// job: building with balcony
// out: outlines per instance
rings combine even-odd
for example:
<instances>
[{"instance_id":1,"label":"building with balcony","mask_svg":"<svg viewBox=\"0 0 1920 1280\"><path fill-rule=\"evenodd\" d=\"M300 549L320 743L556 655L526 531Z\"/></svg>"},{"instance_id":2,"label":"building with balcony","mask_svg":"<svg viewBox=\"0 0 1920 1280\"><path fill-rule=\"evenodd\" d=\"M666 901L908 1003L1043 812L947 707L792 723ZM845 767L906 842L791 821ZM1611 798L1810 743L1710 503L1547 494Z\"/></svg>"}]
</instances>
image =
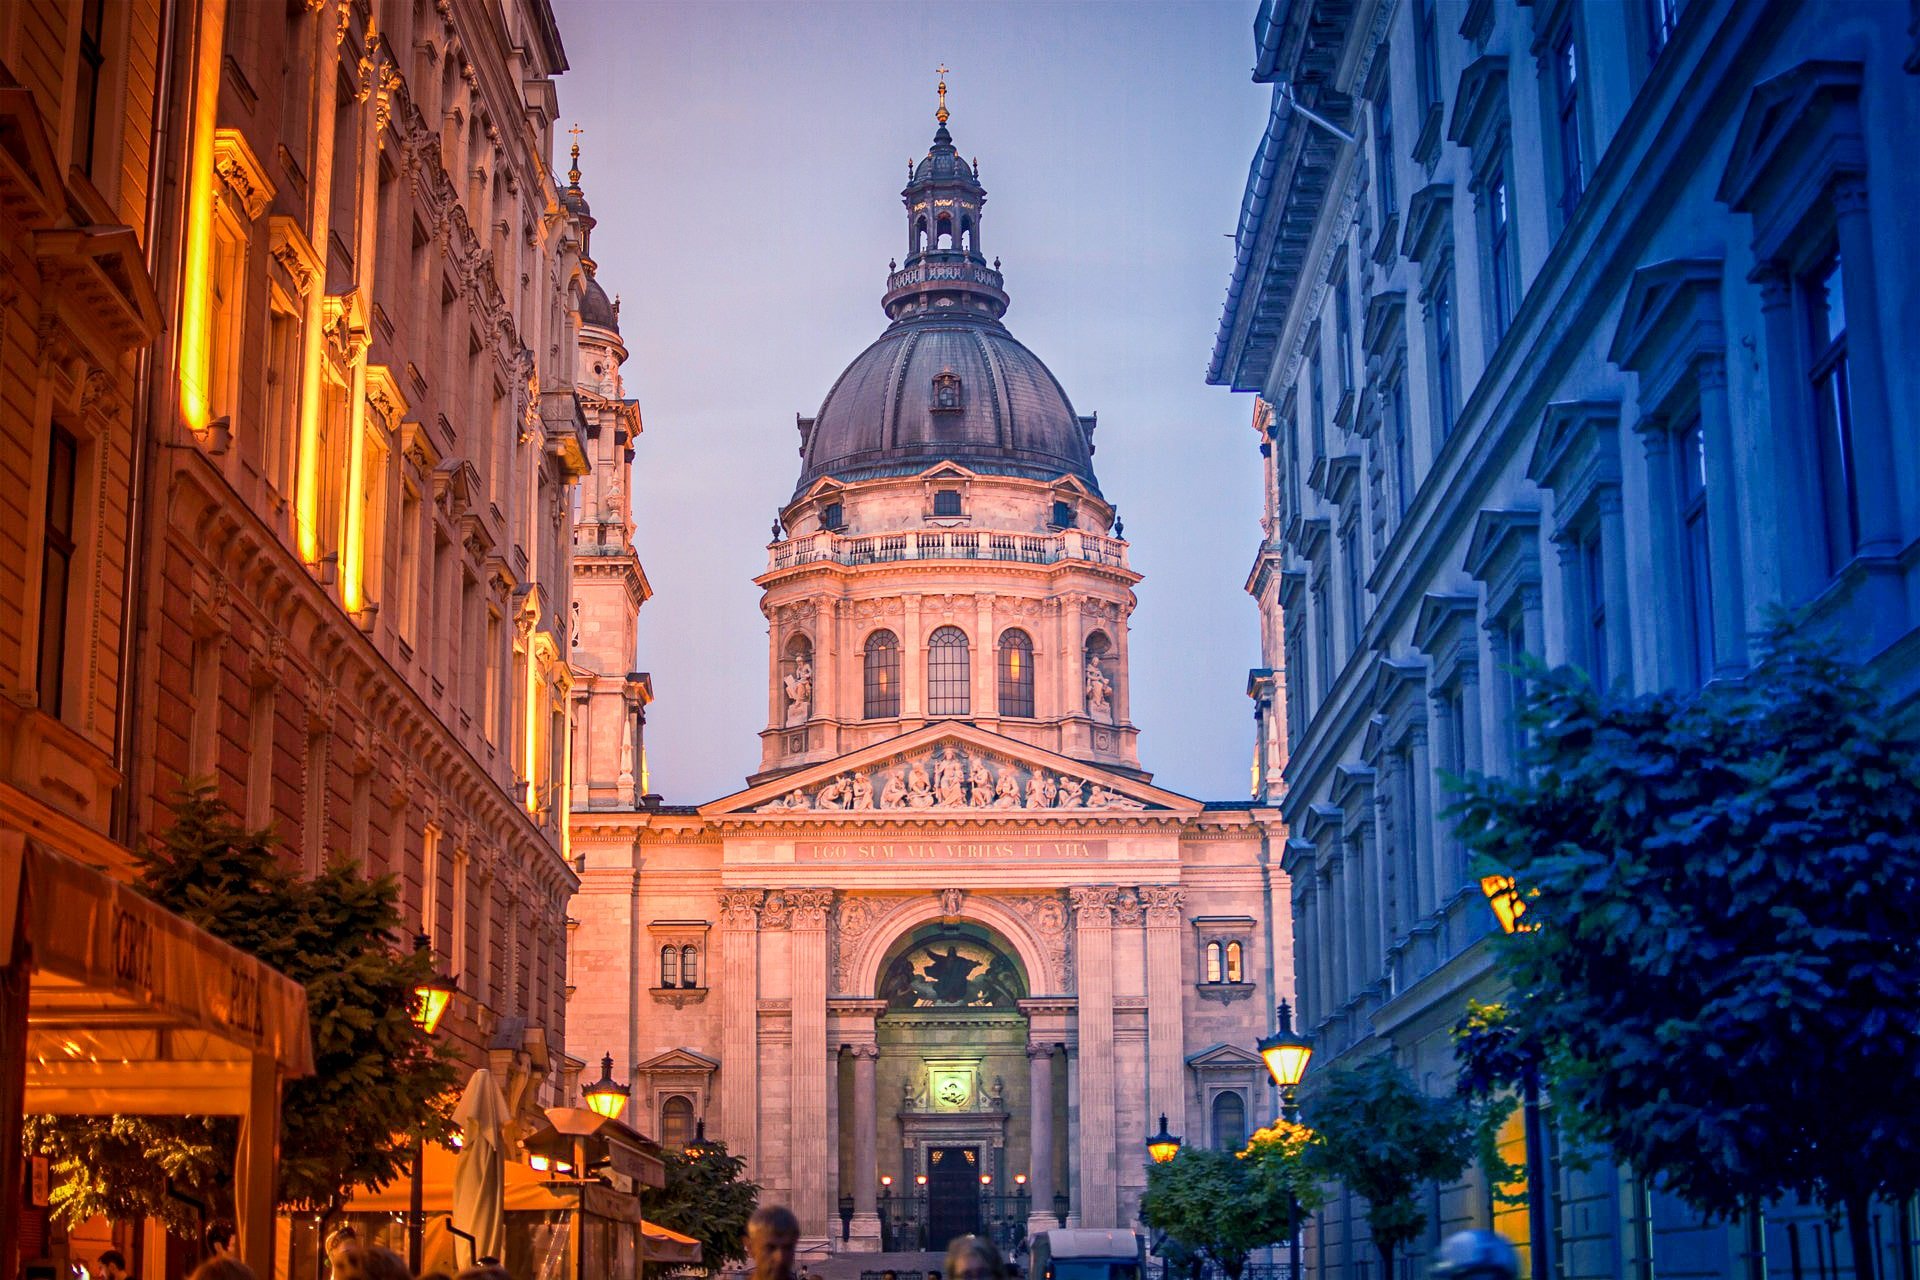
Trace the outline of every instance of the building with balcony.
<instances>
[{"instance_id":1,"label":"building with balcony","mask_svg":"<svg viewBox=\"0 0 1920 1280\"><path fill-rule=\"evenodd\" d=\"M1895 714L1910 716L1920 681L1920 447L1911 345L1920 183L1899 148L1920 118L1920 15L1911 5L1735 0L1263 0L1255 22L1256 83L1273 86L1273 111L1250 170L1209 381L1260 396L1252 413L1267 488L1261 543L1248 584L1262 614L1263 653L1248 686L1257 700L1260 797L1284 812L1301 1009L1326 1064L1389 1051L1437 1092L1452 1087L1449 1031L1469 999L1497 996L1482 937L1494 926L1446 820L1446 773L1511 769L1520 743L1521 657L1579 665L1604 687L1687 690L1743 671L1753 637L1777 608L1800 610L1875 665ZM1611 1168L1558 1163L1546 1178L1559 1272L1568 1277L1731 1273L1746 1266L1744 1238ZM1445 1232L1492 1223L1532 1252L1524 1211L1497 1206L1479 1174L1431 1192L1429 1235L1404 1260L1417 1275ZM1376 1258L1352 1196L1339 1197L1314 1220L1307 1258L1326 1276L1364 1277ZM1777 1205L1766 1213L1765 1250L1784 1259L1815 1229L1808 1211Z\"/></svg>"}]
</instances>

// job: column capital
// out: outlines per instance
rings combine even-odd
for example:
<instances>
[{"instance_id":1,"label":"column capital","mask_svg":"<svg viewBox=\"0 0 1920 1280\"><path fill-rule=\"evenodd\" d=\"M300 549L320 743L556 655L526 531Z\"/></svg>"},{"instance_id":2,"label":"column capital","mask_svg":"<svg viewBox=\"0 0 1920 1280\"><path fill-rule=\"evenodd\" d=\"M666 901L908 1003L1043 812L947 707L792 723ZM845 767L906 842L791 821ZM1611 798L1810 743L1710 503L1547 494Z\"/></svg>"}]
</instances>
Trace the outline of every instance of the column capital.
<instances>
[{"instance_id":1,"label":"column capital","mask_svg":"<svg viewBox=\"0 0 1920 1280\"><path fill-rule=\"evenodd\" d=\"M880 1052L877 1043L856 1043L845 1046L845 1052L854 1059L877 1060Z\"/></svg>"},{"instance_id":2,"label":"column capital","mask_svg":"<svg viewBox=\"0 0 1920 1280\"><path fill-rule=\"evenodd\" d=\"M1055 1053L1058 1046L1052 1043L1028 1043L1025 1049L1028 1059L1050 1059Z\"/></svg>"},{"instance_id":3,"label":"column capital","mask_svg":"<svg viewBox=\"0 0 1920 1280\"><path fill-rule=\"evenodd\" d=\"M1070 901L1076 916L1076 923L1082 928L1110 928L1113 922L1113 915L1119 899L1119 889L1114 886L1082 886L1069 889Z\"/></svg>"},{"instance_id":4,"label":"column capital","mask_svg":"<svg viewBox=\"0 0 1920 1280\"><path fill-rule=\"evenodd\" d=\"M1175 885L1149 885L1140 887L1138 892L1146 913L1146 923L1149 928L1176 928L1180 925L1187 891L1183 887Z\"/></svg>"},{"instance_id":5,"label":"column capital","mask_svg":"<svg viewBox=\"0 0 1920 1280\"><path fill-rule=\"evenodd\" d=\"M792 911L792 928L798 931L825 929L834 898L834 889L821 887L810 887L786 890L786 900Z\"/></svg>"},{"instance_id":6,"label":"column capital","mask_svg":"<svg viewBox=\"0 0 1920 1280\"><path fill-rule=\"evenodd\" d=\"M761 905L765 897L765 889L724 888L718 891L717 897L721 912L721 921L725 927L737 930L752 930L758 927Z\"/></svg>"}]
</instances>

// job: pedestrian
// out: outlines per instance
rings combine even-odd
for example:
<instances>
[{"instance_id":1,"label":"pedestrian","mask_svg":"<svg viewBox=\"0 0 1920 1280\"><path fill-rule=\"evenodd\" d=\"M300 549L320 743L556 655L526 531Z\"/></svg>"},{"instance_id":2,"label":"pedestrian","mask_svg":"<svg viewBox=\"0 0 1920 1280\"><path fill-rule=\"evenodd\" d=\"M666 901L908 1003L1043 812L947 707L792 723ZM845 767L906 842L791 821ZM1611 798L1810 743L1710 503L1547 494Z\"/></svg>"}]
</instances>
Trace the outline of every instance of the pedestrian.
<instances>
[{"instance_id":1,"label":"pedestrian","mask_svg":"<svg viewBox=\"0 0 1920 1280\"><path fill-rule=\"evenodd\" d=\"M325 1251L329 1272L336 1276L340 1274L348 1253L358 1247L359 1241L357 1232L351 1224L343 1224L328 1235L325 1242Z\"/></svg>"},{"instance_id":2,"label":"pedestrian","mask_svg":"<svg viewBox=\"0 0 1920 1280\"><path fill-rule=\"evenodd\" d=\"M207 1227L204 1237L207 1258L237 1255L236 1232L235 1224L225 1219L217 1219Z\"/></svg>"},{"instance_id":3,"label":"pedestrian","mask_svg":"<svg viewBox=\"0 0 1920 1280\"><path fill-rule=\"evenodd\" d=\"M99 1255L97 1265L101 1280L131 1280L124 1255L116 1249L109 1248Z\"/></svg>"},{"instance_id":4,"label":"pedestrian","mask_svg":"<svg viewBox=\"0 0 1920 1280\"><path fill-rule=\"evenodd\" d=\"M231 1253L214 1255L204 1261L191 1273L189 1280L256 1280L254 1272Z\"/></svg>"},{"instance_id":5,"label":"pedestrian","mask_svg":"<svg viewBox=\"0 0 1920 1280\"><path fill-rule=\"evenodd\" d=\"M746 1231L746 1246L752 1270L752 1280L795 1280L794 1267L799 1231L798 1219L789 1208L778 1204L758 1207L749 1219Z\"/></svg>"},{"instance_id":6,"label":"pedestrian","mask_svg":"<svg viewBox=\"0 0 1920 1280\"><path fill-rule=\"evenodd\" d=\"M413 1280L413 1275L405 1260L393 1250L378 1246L362 1245L357 1240L341 1251L334 1275L336 1280Z\"/></svg>"},{"instance_id":7,"label":"pedestrian","mask_svg":"<svg viewBox=\"0 0 1920 1280\"><path fill-rule=\"evenodd\" d=\"M496 1260L489 1257L482 1260L474 1266L461 1270L454 1280L512 1280L509 1274Z\"/></svg>"},{"instance_id":8,"label":"pedestrian","mask_svg":"<svg viewBox=\"0 0 1920 1280\"><path fill-rule=\"evenodd\" d=\"M965 1235L954 1239L947 1250L945 1280L1006 1280L1006 1265L998 1249L990 1240L978 1235Z\"/></svg>"}]
</instances>

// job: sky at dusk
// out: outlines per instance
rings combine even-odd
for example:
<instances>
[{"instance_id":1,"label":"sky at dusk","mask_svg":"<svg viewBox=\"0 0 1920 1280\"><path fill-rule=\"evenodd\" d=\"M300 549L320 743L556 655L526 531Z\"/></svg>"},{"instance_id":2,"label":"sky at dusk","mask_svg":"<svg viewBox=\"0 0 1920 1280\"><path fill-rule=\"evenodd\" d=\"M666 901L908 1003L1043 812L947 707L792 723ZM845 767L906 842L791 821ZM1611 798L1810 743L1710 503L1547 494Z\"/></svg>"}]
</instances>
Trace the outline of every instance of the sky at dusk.
<instances>
[{"instance_id":1,"label":"sky at dusk","mask_svg":"<svg viewBox=\"0 0 1920 1280\"><path fill-rule=\"evenodd\" d=\"M583 185L599 224L591 244L603 286L621 296L627 387L644 414L634 473L638 550L655 593L641 614L638 667L652 673L656 697L647 722L652 786L670 803L695 803L734 791L758 764L768 705L766 630L752 578L765 569L769 525L800 470L794 413L814 414L837 375L887 324L879 305L888 264L906 240L899 190L934 131L934 69L945 61L956 147L979 161L988 196L981 239L1006 272L1010 330L1054 370L1079 413L1099 412L1095 472L1122 515L1140 583L1132 633L1132 705L1143 763L1163 786L1208 800L1246 797L1252 736L1245 672L1258 661L1256 612L1243 587L1259 540L1260 474L1249 397L1205 385L1247 167L1265 122L1268 90L1250 83L1252 1L1159 4L659 3L553 0L571 69L558 83L563 121L581 125Z\"/></svg>"}]
</instances>

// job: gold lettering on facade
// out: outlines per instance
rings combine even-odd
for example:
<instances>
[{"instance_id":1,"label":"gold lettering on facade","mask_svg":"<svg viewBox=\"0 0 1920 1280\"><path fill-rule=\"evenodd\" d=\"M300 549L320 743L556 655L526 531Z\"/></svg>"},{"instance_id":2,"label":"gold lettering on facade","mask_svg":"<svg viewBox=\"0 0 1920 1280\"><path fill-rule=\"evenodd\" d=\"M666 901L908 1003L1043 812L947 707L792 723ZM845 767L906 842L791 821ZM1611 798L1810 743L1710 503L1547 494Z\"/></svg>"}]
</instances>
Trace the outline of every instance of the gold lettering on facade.
<instances>
[{"instance_id":1,"label":"gold lettering on facade","mask_svg":"<svg viewBox=\"0 0 1920 1280\"><path fill-rule=\"evenodd\" d=\"M1098 861L1107 858L1106 840L985 840L942 841L898 840L860 841L804 842L795 843L795 862L867 863L897 861L946 861L969 862L1015 861Z\"/></svg>"}]
</instances>

